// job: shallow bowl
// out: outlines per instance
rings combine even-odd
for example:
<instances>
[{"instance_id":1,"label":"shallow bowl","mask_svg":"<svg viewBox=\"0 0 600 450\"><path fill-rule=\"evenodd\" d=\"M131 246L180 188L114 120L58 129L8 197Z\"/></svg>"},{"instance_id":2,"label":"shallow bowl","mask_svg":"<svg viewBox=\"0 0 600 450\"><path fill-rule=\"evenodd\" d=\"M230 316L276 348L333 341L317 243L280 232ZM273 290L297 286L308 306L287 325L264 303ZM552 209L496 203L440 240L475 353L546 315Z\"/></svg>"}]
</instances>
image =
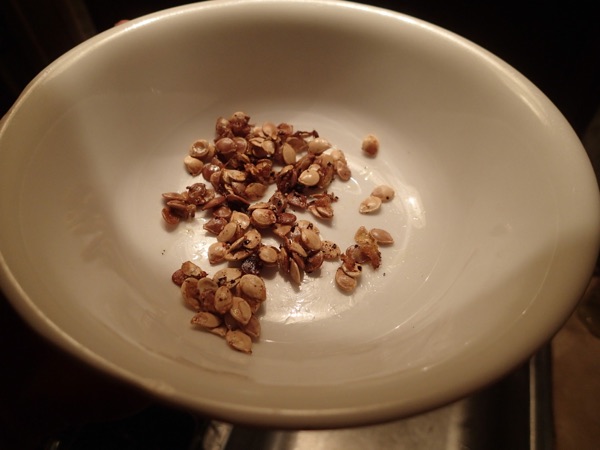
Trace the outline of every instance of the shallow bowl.
<instances>
[{"instance_id":1,"label":"shallow bowl","mask_svg":"<svg viewBox=\"0 0 600 450\"><path fill-rule=\"evenodd\" d=\"M595 177L582 146L563 116L535 86L498 58L459 36L411 17L371 7L336 1L224 1L193 4L139 18L92 38L55 61L29 85L3 120L0 134L1 282L14 307L39 333L90 364L165 400L221 420L277 427L342 427L400 418L453 401L487 385L521 364L556 332L571 313L588 282L598 250L599 204ZM340 293L332 279L339 263L326 262L317 274L306 275L299 288L274 272L267 279L268 299L261 312L262 335L249 355L229 349L220 337L196 330L170 274L188 259L212 274L220 267L207 263L207 247L216 240L203 229L205 215L169 228L163 222L161 193L183 190L194 181L181 164L193 140L214 138L215 118L244 110L254 123L287 122L302 130L314 130L344 151L353 177L348 181L335 180L329 188L339 197L332 221L317 221L322 236L346 248L360 225L389 230L396 243L381 248L382 266L376 270L367 265L353 294ZM391 185L397 194L375 214L359 215L358 204L379 184ZM378 136L381 146L376 157L364 156L360 142L368 133Z\"/></svg>"}]
</instances>

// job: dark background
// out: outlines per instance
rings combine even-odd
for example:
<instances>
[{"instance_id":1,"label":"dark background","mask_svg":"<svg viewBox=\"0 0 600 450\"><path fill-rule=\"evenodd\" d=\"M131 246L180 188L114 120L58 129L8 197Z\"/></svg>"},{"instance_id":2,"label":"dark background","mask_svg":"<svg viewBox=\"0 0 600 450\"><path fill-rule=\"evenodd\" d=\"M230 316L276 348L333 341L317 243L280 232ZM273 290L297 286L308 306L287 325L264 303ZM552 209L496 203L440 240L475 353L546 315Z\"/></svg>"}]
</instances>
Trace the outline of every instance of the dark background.
<instances>
[{"instance_id":1,"label":"dark background","mask_svg":"<svg viewBox=\"0 0 600 450\"><path fill-rule=\"evenodd\" d=\"M425 20L455 32L475 42L505 60L536 84L556 105L568 119L577 133L582 134L600 103L600 9L596 0L544 1L399 0L395 1L365 1L361 2L399 11ZM133 18L162 9L191 2L172 0L122 0L118 2L103 0L0 0L0 113L4 113L29 81L55 58L83 40L112 26L121 19Z\"/></svg>"},{"instance_id":2,"label":"dark background","mask_svg":"<svg viewBox=\"0 0 600 450\"><path fill-rule=\"evenodd\" d=\"M121 449L168 450L187 449L189 440L203 424L176 410L150 406L146 397L113 380L109 380L49 345L30 330L0 295L0 449L66 450ZM583 135L600 104L600 15L596 0L546 1L401 0L363 2L399 11L430 22L455 32L482 46L506 61L535 83L559 108L579 135ZM82 41L113 26L121 19L135 18L148 13L189 2L170 0L121 0L117 3L109 0L0 0L0 116L5 113L26 85L53 60ZM83 424L94 423L108 418L114 420L97 428L82 428ZM162 430L168 430L181 438L179 444L170 433L167 441ZM113 421L120 417L130 418L125 422Z\"/></svg>"}]
</instances>

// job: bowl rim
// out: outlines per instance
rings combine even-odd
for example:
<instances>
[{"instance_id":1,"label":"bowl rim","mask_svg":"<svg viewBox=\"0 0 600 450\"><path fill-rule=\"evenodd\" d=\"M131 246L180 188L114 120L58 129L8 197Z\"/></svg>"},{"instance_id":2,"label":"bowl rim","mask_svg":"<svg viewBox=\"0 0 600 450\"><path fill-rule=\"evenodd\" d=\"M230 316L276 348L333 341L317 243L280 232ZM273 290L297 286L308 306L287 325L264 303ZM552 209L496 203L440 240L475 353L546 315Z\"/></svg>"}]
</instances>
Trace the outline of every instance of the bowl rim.
<instances>
[{"instance_id":1,"label":"bowl rim","mask_svg":"<svg viewBox=\"0 0 600 450\"><path fill-rule=\"evenodd\" d=\"M494 356L487 354L478 355L486 362L477 377L470 377L467 383L433 387L428 395L415 399L409 399L402 405L393 402L361 408L337 408L318 410L306 410L294 409L273 411L246 405L212 403L189 397L182 393L168 391L155 381L142 379L136 374L126 370L81 344L53 323L27 294L13 275L4 257L0 251L0 286L11 304L35 331L63 350L83 360L92 366L164 401L207 413L218 419L263 426L274 426L286 428L330 428L381 422L419 413L450 402L492 383L507 373L506 364L500 368L490 362ZM53 62L30 82L14 104L0 121L0 140L14 113L44 79L64 65L72 63L80 54L89 52L141 27L146 27L157 21L166 20L181 14L200 14L207 9L235 7L240 4L308 4L353 10L357 13L366 13L390 17L404 24L417 27L442 39L448 39L502 70L508 77L516 78L546 103L554 116L568 128L566 120L545 96L519 72L494 55L470 41L438 26L408 15L378 7L339 0L212 0L179 6L156 12L140 17L101 33L76 46ZM532 340L518 352L514 352L509 365L514 369L526 361L548 339L539 336L537 340ZM597 254L600 247L600 232L594 242L590 243L590 255ZM555 333L569 317L566 313L564 318L549 325L550 331ZM441 366L431 370L425 377L434 380ZM596 223L600 225L600 203L596 201ZM571 139L574 146L581 145L575 133L571 131ZM474 353L466 353L462 356L466 365ZM570 306L565 304L565 313L574 308L577 302L573 301ZM593 267L590 263L589 274L582 274L582 279L591 277ZM580 296L586 288L582 283Z\"/></svg>"}]
</instances>

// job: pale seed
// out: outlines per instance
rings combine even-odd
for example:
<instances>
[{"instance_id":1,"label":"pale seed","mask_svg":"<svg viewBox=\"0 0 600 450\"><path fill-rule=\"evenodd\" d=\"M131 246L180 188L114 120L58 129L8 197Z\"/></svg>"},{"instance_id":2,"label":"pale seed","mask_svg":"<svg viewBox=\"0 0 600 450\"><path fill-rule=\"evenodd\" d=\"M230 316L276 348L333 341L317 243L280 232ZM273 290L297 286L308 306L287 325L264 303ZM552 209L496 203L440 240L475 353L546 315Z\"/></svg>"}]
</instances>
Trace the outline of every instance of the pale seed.
<instances>
[{"instance_id":1,"label":"pale seed","mask_svg":"<svg viewBox=\"0 0 600 450\"><path fill-rule=\"evenodd\" d=\"M300 174L297 181L305 186L310 187L314 186L318 184L320 179L320 175L318 171L313 169L307 169Z\"/></svg>"},{"instance_id":2,"label":"pale seed","mask_svg":"<svg viewBox=\"0 0 600 450\"><path fill-rule=\"evenodd\" d=\"M222 242L230 242L234 240L238 231L238 227L237 223L233 222L228 222L224 227L221 232L217 236L217 241Z\"/></svg>"},{"instance_id":3,"label":"pale seed","mask_svg":"<svg viewBox=\"0 0 600 450\"><path fill-rule=\"evenodd\" d=\"M355 278L351 277L345 273L341 267L336 270L335 279L336 283L341 290L346 293L351 293L356 289L357 285L357 281Z\"/></svg>"},{"instance_id":4,"label":"pale seed","mask_svg":"<svg viewBox=\"0 0 600 450\"><path fill-rule=\"evenodd\" d=\"M316 138L314 139L308 143L308 152L312 154L320 154L332 147L331 146L331 144L326 140L322 138Z\"/></svg>"},{"instance_id":5,"label":"pale seed","mask_svg":"<svg viewBox=\"0 0 600 450\"><path fill-rule=\"evenodd\" d=\"M359 212L362 214L367 214L372 213L376 211L381 207L382 201L379 197L371 196L361 202L359 206Z\"/></svg>"},{"instance_id":6,"label":"pale seed","mask_svg":"<svg viewBox=\"0 0 600 450\"><path fill-rule=\"evenodd\" d=\"M380 185L376 187L375 187L370 195L380 198L384 203L393 199L395 195L395 192L393 188L387 185Z\"/></svg>"}]
</instances>

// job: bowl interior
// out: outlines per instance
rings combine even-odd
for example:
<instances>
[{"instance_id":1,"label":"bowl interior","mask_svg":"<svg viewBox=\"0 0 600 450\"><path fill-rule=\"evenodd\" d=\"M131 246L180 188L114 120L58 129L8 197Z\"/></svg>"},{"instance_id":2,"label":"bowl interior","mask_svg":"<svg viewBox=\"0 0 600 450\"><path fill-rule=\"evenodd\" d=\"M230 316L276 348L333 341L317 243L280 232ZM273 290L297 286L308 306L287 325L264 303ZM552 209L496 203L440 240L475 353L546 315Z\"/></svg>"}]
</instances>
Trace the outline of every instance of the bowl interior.
<instances>
[{"instance_id":1,"label":"bowl interior","mask_svg":"<svg viewBox=\"0 0 600 450\"><path fill-rule=\"evenodd\" d=\"M521 362L555 332L574 306L587 281L597 251L598 205L596 182L584 152L565 120L539 91L503 62L461 38L409 17L348 3L328 2L223 1L192 5L145 17L94 38L61 58L34 81L5 120L0 136L2 177L2 241L3 284L17 307L41 332L93 363L166 398L228 420L279 426L343 426L408 414L449 401L487 383ZM307 276L299 290L277 275L267 279L268 299L262 318L263 336L250 357L228 349L219 338L191 329L190 313L169 276L185 260L194 260L210 273L218 270L206 261L207 247L215 240L202 229L203 217L169 231L160 217L162 192L182 190L193 181L181 165L190 143L199 138L213 139L215 118L240 110L249 114L255 124L267 120L292 123L297 129L315 130L345 151L354 175L348 183L336 181L331 188L339 197L332 223L319 223L322 235L347 247L359 225L388 229L397 241L382 249L383 265L378 271L367 269L355 294L341 295L332 282L337 264L326 264L317 276ZM381 182L393 186L397 197L374 215L359 215L355 206ZM362 156L359 143L368 132L379 136L382 148L376 159Z\"/></svg>"}]
</instances>

